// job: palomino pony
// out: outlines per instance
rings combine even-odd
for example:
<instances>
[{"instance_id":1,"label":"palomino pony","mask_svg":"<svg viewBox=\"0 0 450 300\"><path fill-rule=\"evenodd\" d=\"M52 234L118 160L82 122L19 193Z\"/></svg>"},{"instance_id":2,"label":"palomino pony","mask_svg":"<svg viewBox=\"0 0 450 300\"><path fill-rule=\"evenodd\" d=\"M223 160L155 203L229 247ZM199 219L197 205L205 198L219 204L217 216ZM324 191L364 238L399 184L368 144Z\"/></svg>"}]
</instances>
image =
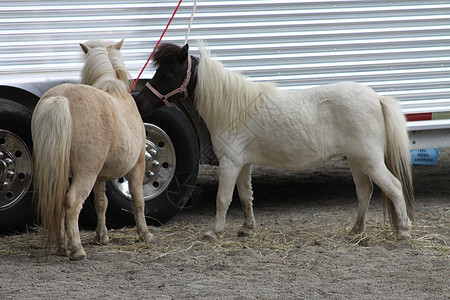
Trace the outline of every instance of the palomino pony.
<instances>
[{"instance_id":1,"label":"palomino pony","mask_svg":"<svg viewBox=\"0 0 450 300\"><path fill-rule=\"evenodd\" d=\"M105 181L121 177L127 174L132 200L132 204L139 238L147 242L153 239L145 221L142 185L145 171L145 148L146 140L143 122L132 96L128 93L129 77L120 50L124 40L118 43L95 40L81 45L86 60L82 75L82 84L63 84L50 89L39 101L32 116L32 137L34 145L34 158L35 162L34 183L38 197L38 207L42 220L42 226L47 237L47 246L54 237L58 254L68 255L70 259L77 260L85 258L86 254L82 246L78 226L78 219L83 203L93 188L95 197L95 205L98 219L95 239L98 243L105 244L109 241L105 220L107 201L105 193ZM70 177L72 181L68 187Z\"/></svg>"},{"instance_id":2,"label":"palomino pony","mask_svg":"<svg viewBox=\"0 0 450 300\"><path fill-rule=\"evenodd\" d=\"M346 155L352 173L358 198L358 209L356 222L352 229L353 234L365 231L366 216L373 189L372 181L380 187L384 195L385 210L389 212L391 223L398 237L410 238L413 193L412 188L411 164L405 119L396 100L378 95L366 86L351 82L345 82L301 90L283 91L271 83L255 83L241 75L227 70L220 62L213 60L205 46L200 45L201 59L192 58L192 79L186 90L192 95L195 106L208 127L215 153L219 161L219 184L216 206L216 216L212 231L207 232L206 236L216 238L218 234L224 231L226 215L236 183L244 213L245 221L238 234L243 236L254 232L255 222L252 205L251 165L256 164L285 169L304 169L313 167L339 155ZM154 63L158 67L150 85L161 94L174 95L167 100L172 101L184 95L170 93L189 75L188 46L181 47L171 44L160 45L154 56ZM144 112L162 104L158 97L153 95L150 90L142 92L143 96L137 98L139 109ZM152 97L147 103L142 99Z\"/></svg>"}]
</instances>

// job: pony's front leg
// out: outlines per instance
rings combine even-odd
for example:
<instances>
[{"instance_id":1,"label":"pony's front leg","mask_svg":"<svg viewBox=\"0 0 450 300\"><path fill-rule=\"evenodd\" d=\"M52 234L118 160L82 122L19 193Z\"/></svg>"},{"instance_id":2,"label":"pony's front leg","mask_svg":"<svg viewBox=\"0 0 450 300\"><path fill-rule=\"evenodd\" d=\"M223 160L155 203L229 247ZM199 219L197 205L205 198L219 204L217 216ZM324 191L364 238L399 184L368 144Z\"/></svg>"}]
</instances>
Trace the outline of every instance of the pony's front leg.
<instances>
[{"instance_id":1,"label":"pony's front leg","mask_svg":"<svg viewBox=\"0 0 450 300\"><path fill-rule=\"evenodd\" d=\"M244 223L238 232L238 236L248 236L254 233L255 224L255 220L253 212L253 207L252 203L253 199L253 195L251 183L251 165L245 165L242 169L237 179L236 183L240 199L244 213Z\"/></svg>"},{"instance_id":2,"label":"pony's front leg","mask_svg":"<svg viewBox=\"0 0 450 300\"><path fill-rule=\"evenodd\" d=\"M219 184L216 202L216 214L214 223L212 231L208 231L203 235L207 238L211 238L216 239L220 233L224 231L226 220L226 214L232 199L233 192L237 177L241 169L241 166L238 166L229 160L227 159L221 159L219 163Z\"/></svg>"},{"instance_id":3,"label":"pony's front leg","mask_svg":"<svg viewBox=\"0 0 450 300\"><path fill-rule=\"evenodd\" d=\"M141 241L148 243L153 239L153 235L150 232L146 223L144 210L145 206L143 195L143 188L142 188L145 169L145 164L144 155L141 155L136 165L129 173L127 177L128 180L130 193L132 197L131 202L137 230L138 235Z\"/></svg>"},{"instance_id":4,"label":"pony's front leg","mask_svg":"<svg viewBox=\"0 0 450 300\"><path fill-rule=\"evenodd\" d=\"M96 235L94 239L95 242L100 244L107 245L109 242L109 238L107 234L106 221L106 211L108 202L106 197L105 190L106 182L98 180L94 186L94 202L97 216L97 220Z\"/></svg>"}]
</instances>

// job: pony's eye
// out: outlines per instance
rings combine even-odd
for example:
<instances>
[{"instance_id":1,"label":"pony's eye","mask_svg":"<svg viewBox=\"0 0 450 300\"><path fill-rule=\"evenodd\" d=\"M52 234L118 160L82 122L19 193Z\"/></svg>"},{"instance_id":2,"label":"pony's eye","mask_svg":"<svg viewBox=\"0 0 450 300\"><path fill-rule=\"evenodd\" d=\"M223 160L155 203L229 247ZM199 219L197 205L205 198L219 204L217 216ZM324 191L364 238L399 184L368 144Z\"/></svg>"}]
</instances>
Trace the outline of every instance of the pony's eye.
<instances>
[{"instance_id":1,"label":"pony's eye","mask_svg":"<svg viewBox=\"0 0 450 300\"><path fill-rule=\"evenodd\" d=\"M171 73L166 73L165 75L164 73L164 78L167 79L171 79L173 76L173 74Z\"/></svg>"}]
</instances>

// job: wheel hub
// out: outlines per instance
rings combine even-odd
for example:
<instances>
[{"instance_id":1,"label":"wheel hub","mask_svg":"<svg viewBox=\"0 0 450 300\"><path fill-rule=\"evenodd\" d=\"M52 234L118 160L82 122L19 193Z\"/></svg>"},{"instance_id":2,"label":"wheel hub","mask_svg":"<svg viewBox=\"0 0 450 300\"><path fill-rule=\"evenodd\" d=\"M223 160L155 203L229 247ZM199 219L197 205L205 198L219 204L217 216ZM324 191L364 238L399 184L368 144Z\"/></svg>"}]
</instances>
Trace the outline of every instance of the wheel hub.
<instances>
[{"instance_id":1,"label":"wheel hub","mask_svg":"<svg viewBox=\"0 0 450 300\"><path fill-rule=\"evenodd\" d=\"M32 157L25 143L15 134L9 131L0 129L0 211L8 209L19 202L26 194L31 184L32 178L32 170L33 168Z\"/></svg>"},{"instance_id":2,"label":"wheel hub","mask_svg":"<svg viewBox=\"0 0 450 300\"><path fill-rule=\"evenodd\" d=\"M174 176L176 165L176 161L175 150L169 136L160 128L154 125L145 123L146 137L146 147L145 160L146 162L145 175L143 183L143 188L144 200L148 201L157 197L166 189ZM123 177L112 181L112 184L116 190L124 197L131 200L131 195L129 191L127 179Z\"/></svg>"}]
</instances>

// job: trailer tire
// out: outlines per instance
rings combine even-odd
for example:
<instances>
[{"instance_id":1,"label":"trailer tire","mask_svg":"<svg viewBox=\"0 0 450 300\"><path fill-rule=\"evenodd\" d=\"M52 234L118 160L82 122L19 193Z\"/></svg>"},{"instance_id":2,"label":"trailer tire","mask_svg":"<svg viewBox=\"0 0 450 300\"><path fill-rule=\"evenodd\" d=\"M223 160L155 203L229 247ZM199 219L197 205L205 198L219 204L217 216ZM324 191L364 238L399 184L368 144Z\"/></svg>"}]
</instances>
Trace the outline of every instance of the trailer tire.
<instances>
[{"instance_id":1,"label":"trailer tire","mask_svg":"<svg viewBox=\"0 0 450 300\"><path fill-rule=\"evenodd\" d=\"M185 205L195 186L199 165L199 156L198 143L194 129L185 115L177 106L173 105L169 108L163 107L153 112L150 117L145 118L147 135L151 140L147 139L146 170L146 176L144 183L145 215L148 225L160 226L177 215ZM108 226L112 228L119 228L135 224L129 195L123 185L125 178L107 182L106 193L108 198L107 221ZM169 151L172 151L174 156L171 158ZM152 181L159 176L160 180ZM164 186L162 190L157 189ZM148 152L153 151L154 155ZM162 159L157 159L158 155Z\"/></svg>"},{"instance_id":2,"label":"trailer tire","mask_svg":"<svg viewBox=\"0 0 450 300\"><path fill-rule=\"evenodd\" d=\"M0 98L0 233L3 234L23 231L27 225L33 224L35 217L35 207L33 203L32 183L33 165L32 157L31 120L32 112L24 106L16 102L6 99Z\"/></svg>"}]
</instances>

